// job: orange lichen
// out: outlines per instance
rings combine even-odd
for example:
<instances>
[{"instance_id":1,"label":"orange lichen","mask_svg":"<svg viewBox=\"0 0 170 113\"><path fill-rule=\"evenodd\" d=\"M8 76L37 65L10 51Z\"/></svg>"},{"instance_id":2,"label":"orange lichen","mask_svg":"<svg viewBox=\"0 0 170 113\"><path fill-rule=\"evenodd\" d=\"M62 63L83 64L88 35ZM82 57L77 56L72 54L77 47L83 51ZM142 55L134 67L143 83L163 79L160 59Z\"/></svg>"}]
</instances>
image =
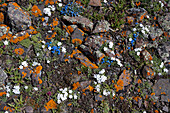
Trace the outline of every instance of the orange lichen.
<instances>
[{"instance_id":1,"label":"orange lichen","mask_svg":"<svg viewBox=\"0 0 170 113\"><path fill-rule=\"evenodd\" d=\"M42 71L42 66L40 65L35 68L37 69L34 69L34 70L36 74L40 73L41 69Z\"/></svg>"},{"instance_id":2,"label":"orange lichen","mask_svg":"<svg viewBox=\"0 0 170 113\"><path fill-rule=\"evenodd\" d=\"M38 33L34 27L32 26L30 26L29 29L33 30L29 33L33 34L37 34Z\"/></svg>"},{"instance_id":3,"label":"orange lichen","mask_svg":"<svg viewBox=\"0 0 170 113\"><path fill-rule=\"evenodd\" d=\"M38 77L39 84L42 84L42 80Z\"/></svg>"},{"instance_id":4,"label":"orange lichen","mask_svg":"<svg viewBox=\"0 0 170 113\"><path fill-rule=\"evenodd\" d=\"M151 96L155 95L155 93L151 93Z\"/></svg>"},{"instance_id":5,"label":"orange lichen","mask_svg":"<svg viewBox=\"0 0 170 113\"><path fill-rule=\"evenodd\" d=\"M73 103L69 103L68 106L71 106L72 104Z\"/></svg>"},{"instance_id":6,"label":"orange lichen","mask_svg":"<svg viewBox=\"0 0 170 113\"><path fill-rule=\"evenodd\" d=\"M140 99L142 98L138 96L137 97L133 97L133 98L137 103L139 99Z\"/></svg>"},{"instance_id":7,"label":"orange lichen","mask_svg":"<svg viewBox=\"0 0 170 113\"><path fill-rule=\"evenodd\" d=\"M120 99L123 100L125 98L121 96L120 95Z\"/></svg>"},{"instance_id":8,"label":"orange lichen","mask_svg":"<svg viewBox=\"0 0 170 113\"><path fill-rule=\"evenodd\" d=\"M79 82L77 82L73 84L73 90L75 90L80 86Z\"/></svg>"},{"instance_id":9,"label":"orange lichen","mask_svg":"<svg viewBox=\"0 0 170 113\"><path fill-rule=\"evenodd\" d=\"M143 82L139 79L138 78L138 82L137 80L138 84Z\"/></svg>"},{"instance_id":10,"label":"orange lichen","mask_svg":"<svg viewBox=\"0 0 170 113\"><path fill-rule=\"evenodd\" d=\"M147 13L146 11L143 15L142 14L139 21L142 21Z\"/></svg>"},{"instance_id":11,"label":"orange lichen","mask_svg":"<svg viewBox=\"0 0 170 113\"><path fill-rule=\"evenodd\" d=\"M34 5L31 10L32 11L32 15L37 16L35 17L42 16L41 10L39 9L37 5Z\"/></svg>"},{"instance_id":12,"label":"orange lichen","mask_svg":"<svg viewBox=\"0 0 170 113\"><path fill-rule=\"evenodd\" d=\"M166 95L166 93L164 92L162 92L160 93Z\"/></svg>"},{"instance_id":13,"label":"orange lichen","mask_svg":"<svg viewBox=\"0 0 170 113\"><path fill-rule=\"evenodd\" d=\"M82 74L81 73L81 71L78 71L78 75Z\"/></svg>"},{"instance_id":14,"label":"orange lichen","mask_svg":"<svg viewBox=\"0 0 170 113\"><path fill-rule=\"evenodd\" d=\"M46 109L47 112L49 109L57 109L57 105L53 99L51 99L47 104L46 102L46 107L44 104L44 106Z\"/></svg>"},{"instance_id":15,"label":"orange lichen","mask_svg":"<svg viewBox=\"0 0 170 113\"><path fill-rule=\"evenodd\" d=\"M45 5L48 5L48 3L51 5L55 4L54 3L54 1L52 0L46 0L45 3Z\"/></svg>"},{"instance_id":16,"label":"orange lichen","mask_svg":"<svg viewBox=\"0 0 170 113\"><path fill-rule=\"evenodd\" d=\"M85 89L89 89L89 91L93 91L94 88L90 85Z\"/></svg>"},{"instance_id":17,"label":"orange lichen","mask_svg":"<svg viewBox=\"0 0 170 113\"><path fill-rule=\"evenodd\" d=\"M154 20L156 20L156 16L155 15Z\"/></svg>"},{"instance_id":18,"label":"orange lichen","mask_svg":"<svg viewBox=\"0 0 170 113\"><path fill-rule=\"evenodd\" d=\"M94 113L94 109L91 109L90 113ZM76 0L76 2L77 2L77 1Z\"/></svg>"},{"instance_id":19,"label":"orange lichen","mask_svg":"<svg viewBox=\"0 0 170 113\"><path fill-rule=\"evenodd\" d=\"M54 32L51 37L46 36L46 39L50 39L54 38L57 33L55 32Z\"/></svg>"},{"instance_id":20,"label":"orange lichen","mask_svg":"<svg viewBox=\"0 0 170 113\"><path fill-rule=\"evenodd\" d=\"M22 48L18 48L14 50L15 53L21 55L25 52L24 51Z\"/></svg>"},{"instance_id":21,"label":"orange lichen","mask_svg":"<svg viewBox=\"0 0 170 113\"><path fill-rule=\"evenodd\" d=\"M67 26L67 30L68 29L71 34L74 30L71 26Z\"/></svg>"},{"instance_id":22,"label":"orange lichen","mask_svg":"<svg viewBox=\"0 0 170 113\"><path fill-rule=\"evenodd\" d=\"M53 20L53 24L52 22L53 26L57 26L58 24L58 19L56 18L54 19Z\"/></svg>"},{"instance_id":23,"label":"orange lichen","mask_svg":"<svg viewBox=\"0 0 170 113\"><path fill-rule=\"evenodd\" d=\"M126 35L126 31L122 31L122 34L121 34L124 38Z\"/></svg>"},{"instance_id":24,"label":"orange lichen","mask_svg":"<svg viewBox=\"0 0 170 113\"><path fill-rule=\"evenodd\" d=\"M159 113L159 111L157 110L155 110L155 113Z\"/></svg>"},{"instance_id":25,"label":"orange lichen","mask_svg":"<svg viewBox=\"0 0 170 113\"><path fill-rule=\"evenodd\" d=\"M124 84L123 80L119 79L117 82L117 86L116 84L114 85L116 89L116 92L118 92L118 91L123 89L123 84Z\"/></svg>"},{"instance_id":26,"label":"orange lichen","mask_svg":"<svg viewBox=\"0 0 170 113\"><path fill-rule=\"evenodd\" d=\"M65 62L70 61L67 59L65 59Z\"/></svg>"},{"instance_id":27,"label":"orange lichen","mask_svg":"<svg viewBox=\"0 0 170 113\"><path fill-rule=\"evenodd\" d=\"M25 77L27 74L28 73L22 72L23 75L22 78L26 78Z\"/></svg>"},{"instance_id":28,"label":"orange lichen","mask_svg":"<svg viewBox=\"0 0 170 113\"><path fill-rule=\"evenodd\" d=\"M3 109L7 111L9 110L11 112L15 111L14 110L14 109L10 107L4 106L4 108Z\"/></svg>"},{"instance_id":29,"label":"orange lichen","mask_svg":"<svg viewBox=\"0 0 170 113\"><path fill-rule=\"evenodd\" d=\"M138 4L136 1L136 6L138 6L142 3L138 2Z\"/></svg>"},{"instance_id":30,"label":"orange lichen","mask_svg":"<svg viewBox=\"0 0 170 113\"><path fill-rule=\"evenodd\" d=\"M2 12L0 12L0 22L1 24L4 20L4 16Z\"/></svg>"},{"instance_id":31,"label":"orange lichen","mask_svg":"<svg viewBox=\"0 0 170 113\"><path fill-rule=\"evenodd\" d=\"M41 20L42 20L42 23L45 19L43 16Z\"/></svg>"},{"instance_id":32,"label":"orange lichen","mask_svg":"<svg viewBox=\"0 0 170 113\"><path fill-rule=\"evenodd\" d=\"M6 95L6 92L0 92L0 96Z\"/></svg>"},{"instance_id":33,"label":"orange lichen","mask_svg":"<svg viewBox=\"0 0 170 113\"><path fill-rule=\"evenodd\" d=\"M82 40L75 38L77 39L73 39L72 42L73 43L79 42L77 43L81 44L82 42Z\"/></svg>"}]
</instances>

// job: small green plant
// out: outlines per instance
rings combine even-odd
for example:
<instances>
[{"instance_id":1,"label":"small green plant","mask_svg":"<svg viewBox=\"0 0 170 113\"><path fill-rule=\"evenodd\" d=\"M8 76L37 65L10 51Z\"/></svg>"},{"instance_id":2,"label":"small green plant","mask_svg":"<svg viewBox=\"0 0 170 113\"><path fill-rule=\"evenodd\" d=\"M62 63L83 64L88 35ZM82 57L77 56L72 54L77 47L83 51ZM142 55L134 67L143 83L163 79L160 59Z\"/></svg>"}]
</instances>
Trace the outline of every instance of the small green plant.
<instances>
[{"instance_id":1,"label":"small green plant","mask_svg":"<svg viewBox=\"0 0 170 113\"><path fill-rule=\"evenodd\" d=\"M26 40L22 40L20 43L21 45L27 48L33 43L28 39L24 39Z\"/></svg>"}]
</instances>

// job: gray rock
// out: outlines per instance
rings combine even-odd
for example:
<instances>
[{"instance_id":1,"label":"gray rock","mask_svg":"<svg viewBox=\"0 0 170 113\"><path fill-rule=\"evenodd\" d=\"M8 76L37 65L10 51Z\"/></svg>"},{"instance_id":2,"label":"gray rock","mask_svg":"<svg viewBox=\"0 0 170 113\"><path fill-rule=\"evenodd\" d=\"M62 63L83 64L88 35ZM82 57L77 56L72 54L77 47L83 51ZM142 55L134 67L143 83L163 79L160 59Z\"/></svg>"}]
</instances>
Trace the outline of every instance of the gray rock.
<instances>
[{"instance_id":1,"label":"gray rock","mask_svg":"<svg viewBox=\"0 0 170 113\"><path fill-rule=\"evenodd\" d=\"M0 24L0 38L1 36L0 41L2 37L2 36L9 33L9 27L6 25L2 24L1 26ZM5 38L6 38L6 37L5 36Z\"/></svg>"},{"instance_id":2,"label":"gray rock","mask_svg":"<svg viewBox=\"0 0 170 113\"><path fill-rule=\"evenodd\" d=\"M109 28L110 24L105 20L101 20L103 21L99 21L96 25L94 30L93 33L105 32L109 30Z\"/></svg>"},{"instance_id":3,"label":"gray rock","mask_svg":"<svg viewBox=\"0 0 170 113\"><path fill-rule=\"evenodd\" d=\"M42 107L41 109L41 113L51 113L51 111L49 110L47 111L45 107Z\"/></svg>"},{"instance_id":4,"label":"gray rock","mask_svg":"<svg viewBox=\"0 0 170 113\"><path fill-rule=\"evenodd\" d=\"M30 106L26 106L25 111L27 113L33 113L34 109Z\"/></svg>"},{"instance_id":5,"label":"gray rock","mask_svg":"<svg viewBox=\"0 0 170 113\"><path fill-rule=\"evenodd\" d=\"M170 111L168 110L170 109L166 106L164 106L162 110L166 112Z\"/></svg>"},{"instance_id":6,"label":"gray rock","mask_svg":"<svg viewBox=\"0 0 170 113\"><path fill-rule=\"evenodd\" d=\"M170 62L170 42L166 42L161 44L157 47L159 48L157 49L160 56L165 62Z\"/></svg>"},{"instance_id":7,"label":"gray rock","mask_svg":"<svg viewBox=\"0 0 170 113\"><path fill-rule=\"evenodd\" d=\"M144 66L143 70L142 71L143 77L147 79L153 79L155 76L155 72L148 66Z\"/></svg>"},{"instance_id":8,"label":"gray rock","mask_svg":"<svg viewBox=\"0 0 170 113\"><path fill-rule=\"evenodd\" d=\"M123 80L123 84L124 82L123 87L125 86L128 86L130 83L132 81L130 72L128 70L124 70L120 76L119 75L119 80Z\"/></svg>"},{"instance_id":9,"label":"gray rock","mask_svg":"<svg viewBox=\"0 0 170 113\"><path fill-rule=\"evenodd\" d=\"M161 96L161 101L168 102L169 102L170 98L170 86L169 88L170 84L170 80L168 79L159 79L158 82L155 83L153 87L154 92L156 96L162 95Z\"/></svg>"},{"instance_id":10,"label":"gray rock","mask_svg":"<svg viewBox=\"0 0 170 113\"><path fill-rule=\"evenodd\" d=\"M16 31L25 30L30 26L31 26L31 18L28 12L25 11L21 9L19 5L18 4L14 2L10 2L8 5L8 13L7 11L10 20L13 27L16 28Z\"/></svg>"},{"instance_id":11,"label":"gray rock","mask_svg":"<svg viewBox=\"0 0 170 113\"><path fill-rule=\"evenodd\" d=\"M162 16L158 18L158 21L160 25L164 30L168 32L170 29L170 13L168 13L164 16Z\"/></svg>"},{"instance_id":12,"label":"gray rock","mask_svg":"<svg viewBox=\"0 0 170 113\"><path fill-rule=\"evenodd\" d=\"M154 40L158 37L160 37L163 33L164 32L160 29L155 27L151 27L149 28L150 32L150 37L153 41Z\"/></svg>"},{"instance_id":13,"label":"gray rock","mask_svg":"<svg viewBox=\"0 0 170 113\"><path fill-rule=\"evenodd\" d=\"M83 41L84 37L84 33L81 29L77 28L76 28L72 34L71 36L72 40L72 43L77 43L81 44Z\"/></svg>"},{"instance_id":14,"label":"gray rock","mask_svg":"<svg viewBox=\"0 0 170 113\"><path fill-rule=\"evenodd\" d=\"M99 94L95 96L95 101L102 101L106 98L105 97Z\"/></svg>"},{"instance_id":15,"label":"gray rock","mask_svg":"<svg viewBox=\"0 0 170 113\"><path fill-rule=\"evenodd\" d=\"M3 88L3 84L5 84L5 79L7 78L7 74L5 73L1 67L0 68L0 90L4 89Z\"/></svg>"},{"instance_id":16,"label":"gray rock","mask_svg":"<svg viewBox=\"0 0 170 113\"><path fill-rule=\"evenodd\" d=\"M63 16L63 20L71 23L75 25L80 25L81 28L85 31L92 31L93 27L93 24L89 19L82 16L71 17L67 16Z\"/></svg>"}]
</instances>

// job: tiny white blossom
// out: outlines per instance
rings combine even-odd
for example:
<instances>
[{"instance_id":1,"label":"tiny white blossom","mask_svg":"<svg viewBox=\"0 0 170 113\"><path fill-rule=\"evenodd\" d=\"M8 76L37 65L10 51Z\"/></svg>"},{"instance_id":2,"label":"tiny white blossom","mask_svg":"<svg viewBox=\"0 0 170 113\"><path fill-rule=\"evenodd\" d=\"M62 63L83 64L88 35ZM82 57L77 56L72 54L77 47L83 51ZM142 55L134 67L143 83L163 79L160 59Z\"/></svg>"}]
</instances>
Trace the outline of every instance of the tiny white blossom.
<instances>
[{"instance_id":1,"label":"tiny white blossom","mask_svg":"<svg viewBox=\"0 0 170 113\"><path fill-rule=\"evenodd\" d=\"M145 34L145 31L143 30L140 31L144 34Z\"/></svg>"},{"instance_id":2,"label":"tiny white blossom","mask_svg":"<svg viewBox=\"0 0 170 113\"><path fill-rule=\"evenodd\" d=\"M140 52L137 52L137 55L140 56Z\"/></svg>"},{"instance_id":3,"label":"tiny white blossom","mask_svg":"<svg viewBox=\"0 0 170 113\"><path fill-rule=\"evenodd\" d=\"M65 91L64 96L67 97L68 95L67 91L66 93Z\"/></svg>"},{"instance_id":4,"label":"tiny white blossom","mask_svg":"<svg viewBox=\"0 0 170 113\"><path fill-rule=\"evenodd\" d=\"M6 113L10 113L7 111L3 112Z\"/></svg>"},{"instance_id":5,"label":"tiny white blossom","mask_svg":"<svg viewBox=\"0 0 170 113\"><path fill-rule=\"evenodd\" d=\"M149 19L150 18L149 15L147 15L145 16Z\"/></svg>"},{"instance_id":6,"label":"tiny white blossom","mask_svg":"<svg viewBox=\"0 0 170 113\"><path fill-rule=\"evenodd\" d=\"M168 69L164 68L164 72L168 73Z\"/></svg>"},{"instance_id":7,"label":"tiny white blossom","mask_svg":"<svg viewBox=\"0 0 170 113\"><path fill-rule=\"evenodd\" d=\"M72 93L74 91L70 90L69 89L69 93Z\"/></svg>"},{"instance_id":8,"label":"tiny white blossom","mask_svg":"<svg viewBox=\"0 0 170 113\"><path fill-rule=\"evenodd\" d=\"M62 87L61 89L60 87L59 91L63 91Z\"/></svg>"},{"instance_id":9,"label":"tiny white blossom","mask_svg":"<svg viewBox=\"0 0 170 113\"><path fill-rule=\"evenodd\" d=\"M48 49L51 50L51 46L49 46Z\"/></svg>"},{"instance_id":10,"label":"tiny white blossom","mask_svg":"<svg viewBox=\"0 0 170 113\"><path fill-rule=\"evenodd\" d=\"M160 66L160 68L163 68L164 64L163 61Z\"/></svg>"},{"instance_id":11,"label":"tiny white blossom","mask_svg":"<svg viewBox=\"0 0 170 113\"><path fill-rule=\"evenodd\" d=\"M58 7L62 7L62 3L57 4L60 6Z\"/></svg>"},{"instance_id":12,"label":"tiny white blossom","mask_svg":"<svg viewBox=\"0 0 170 113\"><path fill-rule=\"evenodd\" d=\"M106 47L104 47L104 51L107 51L109 49Z\"/></svg>"},{"instance_id":13,"label":"tiny white blossom","mask_svg":"<svg viewBox=\"0 0 170 113\"><path fill-rule=\"evenodd\" d=\"M165 6L163 5L165 4L161 3L161 7Z\"/></svg>"},{"instance_id":14,"label":"tiny white blossom","mask_svg":"<svg viewBox=\"0 0 170 113\"><path fill-rule=\"evenodd\" d=\"M103 75L101 77L101 82L105 82L107 79L107 77Z\"/></svg>"},{"instance_id":15,"label":"tiny white blossom","mask_svg":"<svg viewBox=\"0 0 170 113\"><path fill-rule=\"evenodd\" d=\"M144 27L143 24L138 25L141 27Z\"/></svg>"},{"instance_id":16,"label":"tiny white blossom","mask_svg":"<svg viewBox=\"0 0 170 113\"><path fill-rule=\"evenodd\" d=\"M47 63L50 63L50 60L47 60Z\"/></svg>"},{"instance_id":17,"label":"tiny white blossom","mask_svg":"<svg viewBox=\"0 0 170 113\"><path fill-rule=\"evenodd\" d=\"M95 89L99 92L100 92L100 84L96 85Z\"/></svg>"},{"instance_id":18,"label":"tiny white blossom","mask_svg":"<svg viewBox=\"0 0 170 113\"><path fill-rule=\"evenodd\" d=\"M64 47L62 47L62 52L65 53L66 53L66 48Z\"/></svg>"},{"instance_id":19,"label":"tiny white blossom","mask_svg":"<svg viewBox=\"0 0 170 113\"><path fill-rule=\"evenodd\" d=\"M112 48L113 46L113 42L109 42L109 48Z\"/></svg>"},{"instance_id":20,"label":"tiny white blossom","mask_svg":"<svg viewBox=\"0 0 170 113\"><path fill-rule=\"evenodd\" d=\"M44 8L43 12L49 16L51 16L51 13L50 8Z\"/></svg>"},{"instance_id":21,"label":"tiny white blossom","mask_svg":"<svg viewBox=\"0 0 170 113\"><path fill-rule=\"evenodd\" d=\"M39 63L34 61L32 65L33 66L39 65L37 64Z\"/></svg>"},{"instance_id":22,"label":"tiny white blossom","mask_svg":"<svg viewBox=\"0 0 170 113\"><path fill-rule=\"evenodd\" d=\"M23 66L21 65L18 67L21 69L23 69Z\"/></svg>"},{"instance_id":23,"label":"tiny white blossom","mask_svg":"<svg viewBox=\"0 0 170 113\"><path fill-rule=\"evenodd\" d=\"M45 48L45 45L42 45L42 48Z\"/></svg>"},{"instance_id":24,"label":"tiny white blossom","mask_svg":"<svg viewBox=\"0 0 170 113\"><path fill-rule=\"evenodd\" d=\"M8 93L5 94L7 95L5 96L10 97L10 94Z\"/></svg>"},{"instance_id":25,"label":"tiny white blossom","mask_svg":"<svg viewBox=\"0 0 170 113\"><path fill-rule=\"evenodd\" d=\"M148 33L149 31L149 30L146 26L145 29Z\"/></svg>"},{"instance_id":26,"label":"tiny white blossom","mask_svg":"<svg viewBox=\"0 0 170 113\"><path fill-rule=\"evenodd\" d=\"M104 74L105 73L105 69L103 69L98 73L100 74Z\"/></svg>"},{"instance_id":27,"label":"tiny white blossom","mask_svg":"<svg viewBox=\"0 0 170 113\"><path fill-rule=\"evenodd\" d=\"M58 99L57 102L59 105L61 102L61 100Z\"/></svg>"},{"instance_id":28,"label":"tiny white blossom","mask_svg":"<svg viewBox=\"0 0 170 113\"><path fill-rule=\"evenodd\" d=\"M62 2L62 0L58 0L58 2Z\"/></svg>"},{"instance_id":29,"label":"tiny white blossom","mask_svg":"<svg viewBox=\"0 0 170 113\"><path fill-rule=\"evenodd\" d=\"M132 38L129 38L130 43L132 40Z\"/></svg>"},{"instance_id":30,"label":"tiny white blossom","mask_svg":"<svg viewBox=\"0 0 170 113\"><path fill-rule=\"evenodd\" d=\"M33 87L34 90L37 91L38 91L38 88L37 87Z\"/></svg>"},{"instance_id":31,"label":"tiny white blossom","mask_svg":"<svg viewBox=\"0 0 170 113\"><path fill-rule=\"evenodd\" d=\"M20 94L20 90L19 92L20 88L20 86L14 86L14 88L12 92L16 94Z\"/></svg>"},{"instance_id":32,"label":"tiny white blossom","mask_svg":"<svg viewBox=\"0 0 170 113\"><path fill-rule=\"evenodd\" d=\"M28 63L25 61L23 61L22 64L25 68L26 67L28 66Z\"/></svg>"},{"instance_id":33,"label":"tiny white blossom","mask_svg":"<svg viewBox=\"0 0 170 113\"><path fill-rule=\"evenodd\" d=\"M111 57L111 60L115 61L117 59L115 57Z\"/></svg>"},{"instance_id":34,"label":"tiny white blossom","mask_svg":"<svg viewBox=\"0 0 170 113\"><path fill-rule=\"evenodd\" d=\"M4 45L8 45L8 41L6 40L2 43L4 43Z\"/></svg>"},{"instance_id":35,"label":"tiny white blossom","mask_svg":"<svg viewBox=\"0 0 170 113\"><path fill-rule=\"evenodd\" d=\"M72 99L74 97L71 95L69 95L69 98Z\"/></svg>"},{"instance_id":36,"label":"tiny white blossom","mask_svg":"<svg viewBox=\"0 0 170 113\"><path fill-rule=\"evenodd\" d=\"M133 27L133 31L136 31L138 29L134 28Z\"/></svg>"},{"instance_id":37,"label":"tiny white blossom","mask_svg":"<svg viewBox=\"0 0 170 113\"><path fill-rule=\"evenodd\" d=\"M57 46L61 46L62 44L63 43L59 42L58 41Z\"/></svg>"},{"instance_id":38,"label":"tiny white blossom","mask_svg":"<svg viewBox=\"0 0 170 113\"><path fill-rule=\"evenodd\" d=\"M38 56L41 54L39 53L35 54Z\"/></svg>"},{"instance_id":39,"label":"tiny white blossom","mask_svg":"<svg viewBox=\"0 0 170 113\"><path fill-rule=\"evenodd\" d=\"M102 1L105 3L107 3L107 0Z\"/></svg>"},{"instance_id":40,"label":"tiny white blossom","mask_svg":"<svg viewBox=\"0 0 170 113\"><path fill-rule=\"evenodd\" d=\"M44 44L47 43L43 40L44 41L40 41Z\"/></svg>"},{"instance_id":41,"label":"tiny white blossom","mask_svg":"<svg viewBox=\"0 0 170 113\"><path fill-rule=\"evenodd\" d=\"M25 89L28 89L28 86L24 86Z\"/></svg>"},{"instance_id":42,"label":"tiny white blossom","mask_svg":"<svg viewBox=\"0 0 170 113\"><path fill-rule=\"evenodd\" d=\"M145 111L143 111L143 113L148 113Z\"/></svg>"},{"instance_id":43,"label":"tiny white blossom","mask_svg":"<svg viewBox=\"0 0 170 113\"><path fill-rule=\"evenodd\" d=\"M74 95L74 99L77 99L78 97L75 93Z\"/></svg>"}]
</instances>

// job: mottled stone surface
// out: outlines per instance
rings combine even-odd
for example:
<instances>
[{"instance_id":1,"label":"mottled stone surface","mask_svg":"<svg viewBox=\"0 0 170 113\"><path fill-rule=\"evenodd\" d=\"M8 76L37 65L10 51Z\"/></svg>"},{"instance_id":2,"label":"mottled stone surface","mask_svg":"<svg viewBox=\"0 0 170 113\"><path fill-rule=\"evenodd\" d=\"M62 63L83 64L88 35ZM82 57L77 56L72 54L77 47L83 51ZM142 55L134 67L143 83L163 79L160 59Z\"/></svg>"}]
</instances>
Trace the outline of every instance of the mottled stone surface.
<instances>
[{"instance_id":1,"label":"mottled stone surface","mask_svg":"<svg viewBox=\"0 0 170 113\"><path fill-rule=\"evenodd\" d=\"M152 56L151 55L147 50L142 50L144 51L141 51L140 55L141 59L143 59L145 61L151 61L152 60Z\"/></svg>"},{"instance_id":2,"label":"mottled stone surface","mask_svg":"<svg viewBox=\"0 0 170 113\"><path fill-rule=\"evenodd\" d=\"M84 37L84 33L81 29L77 28L76 28L72 34L71 36L72 40L72 43L76 43L76 42L80 44L82 44Z\"/></svg>"},{"instance_id":3,"label":"mottled stone surface","mask_svg":"<svg viewBox=\"0 0 170 113\"><path fill-rule=\"evenodd\" d=\"M16 28L17 31L24 30L26 30L30 25L31 27L31 18L28 12L25 11L21 9L19 5L18 4L14 2L10 2L8 5L8 13L7 11L10 20L13 27Z\"/></svg>"},{"instance_id":4,"label":"mottled stone surface","mask_svg":"<svg viewBox=\"0 0 170 113\"><path fill-rule=\"evenodd\" d=\"M155 27L151 27L149 28L150 32L150 38L153 40L155 40L155 38L160 37L163 33L164 32L160 29Z\"/></svg>"},{"instance_id":5,"label":"mottled stone surface","mask_svg":"<svg viewBox=\"0 0 170 113\"><path fill-rule=\"evenodd\" d=\"M3 84L5 84L5 81L7 77L7 75L0 66L0 90L4 89L3 88Z\"/></svg>"},{"instance_id":6,"label":"mottled stone surface","mask_svg":"<svg viewBox=\"0 0 170 113\"><path fill-rule=\"evenodd\" d=\"M155 72L148 66L144 66L143 70L142 71L143 77L149 79L153 79L155 76Z\"/></svg>"},{"instance_id":7,"label":"mottled stone surface","mask_svg":"<svg viewBox=\"0 0 170 113\"><path fill-rule=\"evenodd\" d=\"M129 71L128 70L124 70L120 76L119 77L120 80L123 80L123 84L124 82L123 86L128 86L132 80L130 75L131 75Z\"/></svg>"},{"instance_id":8,"label":"mottled stone surface","mask_svg":"<svg viewBox=\"0 0 170 113\"><path fill-rule=\"evenodd\" d=\"M101 20L103 21L99 21L96 25L94 30L93 33L105 32L109 30L109 28L110 24L105 20Z\"/></svg>"},{"instance_id":9,"label":"mottled stone surface","mask_svg":"<svg viewBox=\"0 0 170 113\"><path fill-rule=\"evenodd\" d=\"M169 88L170 84L170 80L168 79L160 79L154 84L153 89L156 96L162 95L161 96L161 101L162 101L168 102L168 98L170 102L170 86Z\"/></svg>"},{"instance_id":10,"label":"mottled stone surface","mask_svg":"<svg viewBox=\"0 0 170 113\"><path fill-rule=\"evenodd\" d=\"M26 106L25 108L25 112L28 113L33 113L34 109L30 106Z\"/></svg>"},{"instance_id":11,"label":"mottled stone surface","mask_svg":"<svg viewBox=\"0 0 170 113\"><path fill-rule=\"evenodd\" d=\"M158 18L158 21L161 27L167 32L169 32L170 30L170 13L168 13L164 16L162 16Z\"/></svg>"},{"instance_id":12,"label":"mottled stone surface","mask_svg":"<svg viewBox=\"0 0 170 113\"><path fill-rule=\"evenodd\" d=\"M69 22L73 24L80 25L83 30L86 31L92 31L93 27L93 23L87 18L82 16L72 17L67 16L63 16L63 20Z\"/></svg>"},{"instance_id":13,"label":"mottled stone surface","mask_svg":"<svg viewBox=\"0 0 170 113\"><path fill-rule=\"evenodd\" d=\"M95 96L95 100L98 101L102 101L106 98L100 94L99 94Z\"/></svg>"},{"instance_id":14,"label":"mottled stone surface","mask_svg":"<svg viewBox=\"0 0 170 113\"><path fill-rule=\"evenodd\" d=\"M101 6L102 5L100 0L90 0L89 5L94 6Z\"/></svg>"}]
</instances>

